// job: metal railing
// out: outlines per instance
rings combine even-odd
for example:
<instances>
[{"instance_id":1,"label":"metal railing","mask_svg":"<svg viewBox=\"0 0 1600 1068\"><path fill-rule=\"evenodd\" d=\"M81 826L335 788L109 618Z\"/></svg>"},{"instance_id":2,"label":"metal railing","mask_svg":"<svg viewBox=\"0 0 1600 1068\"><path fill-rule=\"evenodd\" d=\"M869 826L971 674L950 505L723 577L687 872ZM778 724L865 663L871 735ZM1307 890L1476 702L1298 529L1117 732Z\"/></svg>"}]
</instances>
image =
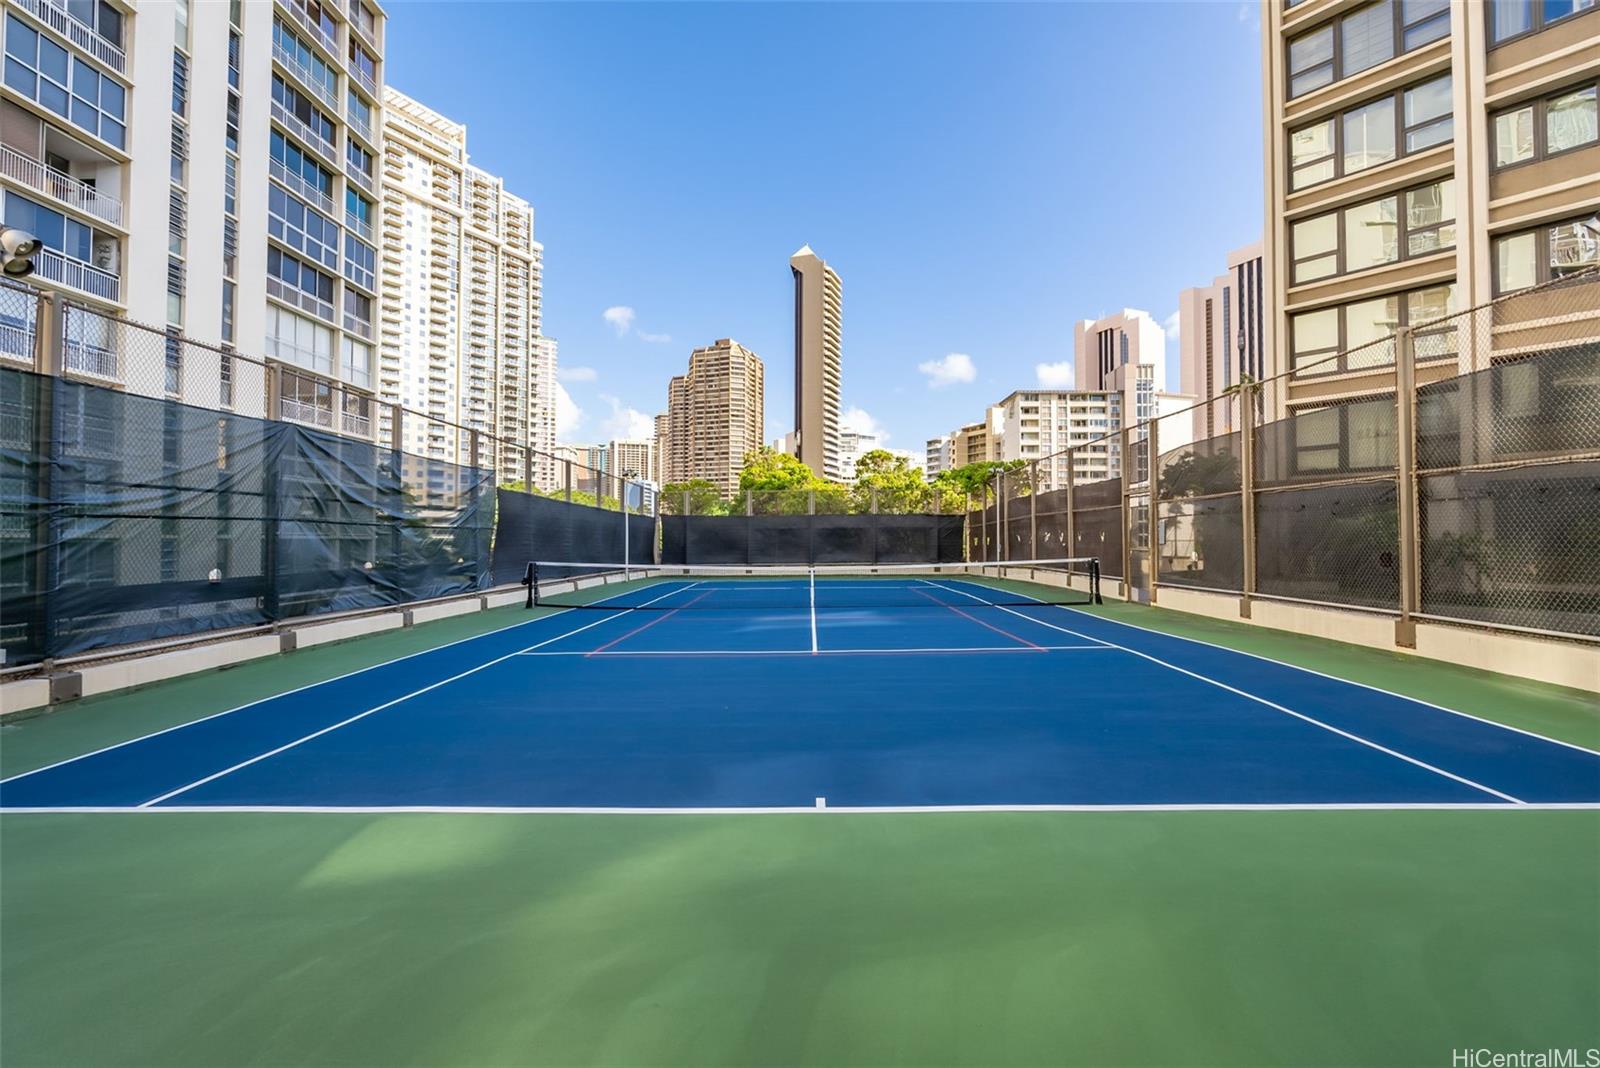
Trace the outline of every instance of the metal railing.
<instances>
[{"instance_id":1,"label":"metal railing","mask_svg":"<svg viewBox=\"0 0 1600 1068\"><path fill-rule=\"evenodd\" d=\"M350 161L346 160L344 169L346 174L359 188L368 193L374 193L375 185L373 178L361 171Z\"/></svg>"},{"instance_id":2,"label":"metal railing","mask_svg":"<svg viewBox=\"0 0 1600 1068\"><path fill-rule=\"evenodd\" d=\"M120 302L120 277L113 273L64 255L54 249L42 248L35 254L34 261L37 272L41 277L101 299L114 302Z\"/></svg>"},{"instance_id":3,"label":"metal railing","mask_svg":"<svg viewBox=\"0 0 1600 1068\"><path fill-rule=\"evenodd\" d=\"M0 145L0 173L37 191L41 192L74 209L120 227L123 219L123 207L119 200L99 192L95 187L32 158L7 145Z\"/></svg>"},{"instance_id":4,"label":"metal railing","mask_svg":"<svg viewBox=\"0 0 1600 1068\"><path fill-rule=\"evenodd\" d=\"M274 100L271 105L272 118L307 145L323 156L330 165L337 166L338 158L333 144L285 109L278 101Z\"/></svg>"},{"instance_id":5,"label":"metal railing","mask_svg":"<svg viewBox=\"0 0 1600 1068\"><path fill-rule=\"evenodd\" d=\"M304 64L292 53L275 40L273 50L274 59L296 77L303 87L332 109L338 111L339 103L335 91L324 82L316 78L313 71Z\"/></svg>"},{"instance_id":6,"label":"metal railing","mask_svg":"<svg viewBox=\"0 0 1600 1068\"><path fill-rule=\"evenodd\" d=\"M333 215L335 208L332 197L307 181L300 175L293 173L280 161L273 159L269 163L269 172L272 177L291 190L321 208L325 214Z\"/></svg>"},{"instance_id":7,"label":"metal railing","mask_svg":"<svg viewBox=\"0 0 1600 1068\"><path fill-rule=\"evenodd\" d=\"M288 13L300 29L309 35L333 57L337 57L341 55L336 37L327 32L321 24L313 19L298 5L288 0L278 0L278 8Z\"/></svg>"},{"instance_id":8,"label":"metal railing","mask_svg":"<svg viewBox=\"0 0 1600 1068\"><path fill-rule=\"evenodd\" d=\"M75 45L121 75L126 69L126 57L123 50L103 37L91 27L76 18L58 0L16 0L19 6L67 38Z\"/></svg>"}]
</instances>

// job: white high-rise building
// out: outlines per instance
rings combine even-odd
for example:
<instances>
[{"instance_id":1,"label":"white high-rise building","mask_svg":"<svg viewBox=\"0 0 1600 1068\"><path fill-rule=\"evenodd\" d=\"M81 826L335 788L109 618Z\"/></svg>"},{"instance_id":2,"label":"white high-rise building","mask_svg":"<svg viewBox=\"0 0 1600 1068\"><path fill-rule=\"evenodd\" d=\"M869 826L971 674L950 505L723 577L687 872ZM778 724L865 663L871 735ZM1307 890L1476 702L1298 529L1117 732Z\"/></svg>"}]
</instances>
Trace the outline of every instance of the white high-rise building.
<instances>
[{"instance_id":1,"label":"white high-rise building","mask_svg":"<svg viewBox=\"0 0 1600 1068\"><path fill-rule=\"evenodd\" d=\"M1124 309L1095 321L1079 321L1075 326L1075 373L1079 392L1121 392L1124 424L1142 423L1179 412L1193 405L1196 397L1166 390L1165 332L1146 311ZM1192 441L1193 421L1167 418L1160 421L1158 447L1163 452ZM1133 475L1141 481L1148 473L1142 469Z\"/></svg>"},{"instance_id":2,"label":"white high-rise building","mask_svg":"<svg viewBox=\"0 0 1600 1068\"><path fill-rule=\"evenodd\" d=\"M1000 414L997 459L1003 461L1021 460L1038 463L1039 486L1044 490L1065 486L1068 475L1067 449L1072 449L1072 474L1078 482L1118 476L1122 472L1119 442L1097 440L1122 428L1123 394L1113 391L1029 390L1014 392L997 404Z\"/></svg>"},{"instance_id":3,"label":"white high-rise building","mask_svg":"<svg viewBox=\"0 0 1600 1068\"><path fill-rule=\"evenodd\" d=\"M856 469L858 460L867 453L882 448L878 433L858 431L847 427L842 427L839 432L841 473L845 481L854 482L857 473Z\"/></svg>"},{"instance_id":4,"label":"white high-rise building","mask_svg":"<svg viewBox=\"0 0 1600 1068\"><path fill-rule=\"evenodd\" d=\"M960 465L955 463L954 452L956 434L950 433L938 437L927 439L924 469L926 477L931 480L944 471L951 470Z\"/></svg>"},{"instance_id":5,"label":"white high-rise building","mask_svg":"<svg viewBox=\"0 0 1600 1068\"><path fill-rule=\"evenodd\" d=\"M385 90L384 314L379 391L383 399L428 415L404 419L399 438L408 452L465 463L466 440L451 424L492 435L500 442L498 455L480 443L480 462L493 463L506 478L521 475L526 461L523 444L534 449L535 483L544 484L554 475L545 457L554 446L555 344L541 337L542 247L533 237L532 206L506 191L502 180L468 163L466 128L391 88Z\"/></svg>"},{"instance_id":6,"label":"white high-rise building","mask_svg":"<svg viewBox=\"0 0 1600 1068\"><path fill-rule=\"evenodd\" d=\"M373 240L380 186L383 11L366 0L142 3L28 0L5 4L3 34L7 65L0 101L0 178L6 223L35 233L44 243L32 282L113 314L287 365L278 416L370 437L377 287ZM172 344L158 360L106 337L78 337L75 352L94 356L71 370L140 393L224 406L245 415L269 414L261 375L233 381L234 368L215 352Z\"/></svg>"},{"instance_id":7,"label":"white high-rise building","mask_svg":"<svg viewBox=\"0 0 1600 1068\"><path fill-rule=\"evenodd\" d=\"M1239 417L1237 396L1221 401L1245 379L1260 382L1264 375L1263 327L1268 316L1264 302L1262 245L1258 243L1232 252L1227 258L1228 273L1216 277L1209 286L1186 289L1179 294L1180 354L1180 391L1206 403L1193 410L1194 438L1204 439L1237 431Z\"/></svg>"}]
</instances>

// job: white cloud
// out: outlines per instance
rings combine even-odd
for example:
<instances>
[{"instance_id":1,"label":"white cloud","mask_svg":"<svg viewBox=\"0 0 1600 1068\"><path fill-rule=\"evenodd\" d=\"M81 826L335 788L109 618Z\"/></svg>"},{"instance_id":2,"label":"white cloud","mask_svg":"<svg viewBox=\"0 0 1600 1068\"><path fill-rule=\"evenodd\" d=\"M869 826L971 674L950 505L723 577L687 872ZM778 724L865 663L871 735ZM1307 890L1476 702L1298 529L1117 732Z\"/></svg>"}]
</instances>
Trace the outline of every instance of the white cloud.
<instances>
[{"instance_id":1,"label":"white cloud","mask_svg":"<svg viewBox=\"0 0 1600 1068\"><path fill-rule=\"evenodd\" d=\"M609 395L602 395L601 399L610 406L610 414L601 426L608 439L627 440L653 440L655 432L654 417L626 405L617 397Z\"/></svg>"},{"instance_id":2,"label":"white cloud","mask_svg":"<svg viewBox=\"0 0 1600 1068\"><path fill-rule=\"evenodd\" d=\"M636 314L633 308L626 306L614 306L606 308L603 314L604 321L610 325L618 337L626 336L632 329Z\"/></svg>"},{"instance_id":3,"label":"white cloud","mask_svg":"<svg viewBox=\"0 0 1600 1068\"><path fill-rule=\"evenodd\" d=\"M977 373L971 357L963 353L950 353L940 359L921 362L918 366L918 371L927 376L929 388L942 388L953 384L974 382Z\"/></svg>"},{"instance_id":4,"label":"white cloud","mask_svg":"<svg viewBox=\"0 0 1600 1068\"><path fill-rule=\"evenodd\" d=\"M842 427L858 433L875 435L881 445L888 440L889 434L871 414L858 406L852 406L841 413L840 422Z\"/></svg>"},{"instance_id":5,"label":"white cloud","mask_svg":"<svg viewBox=\"0 0 1600 1068\"><path fill-rule=\"evenodd\" d=\"M558 382L556 386L556 403L555 407L556 425L555 429L557 440L570 440L583 422L583 412L570 395L564 386Z\"/></svg>"},{"instance_id":6,"label":"white cloud","mask_svg":"<svg viewBox=\"0 0 1600 1068\"><path fill-rule=\"evenodd\" d=\"M1047 389L1072 389L1074 385L1074 369L1071 361L1060 361L1053 363L1038 363L1035 367L1038 385Z\"/></svg>"},{"instance_id":7,"label":"white cloud","mask_svg":"<svg viewBox=\"0 0 1600 1068\"><path fill-rule=\"evenodd\" d=\"M1163 320L1163 327L1167 340L1174 343L1178 341L1180 336L1180 317L1179 312L1175 310Z\"/></svg>"},{"instance_id":8,"label":"white cloud","mask_svg":"<svg viewBox=\"0 0 1600 1068\"><path fill-rule=\"evenodd\" d=\"M560 381L567 382L595 382L598 376L595 368L583 366L558 366L557 376Z\"/></svg>"},{"instance_id":9,"label":"white cloud","mask_svg":"<svg viewBox=\"0 0 1600 1068\"><path fill-rule=\"evenodd\" d=\"M640 340L650 343L670 343L672 339L670 335L649 333L641 331L636 332Z\"/></svg>"}]
</instances>

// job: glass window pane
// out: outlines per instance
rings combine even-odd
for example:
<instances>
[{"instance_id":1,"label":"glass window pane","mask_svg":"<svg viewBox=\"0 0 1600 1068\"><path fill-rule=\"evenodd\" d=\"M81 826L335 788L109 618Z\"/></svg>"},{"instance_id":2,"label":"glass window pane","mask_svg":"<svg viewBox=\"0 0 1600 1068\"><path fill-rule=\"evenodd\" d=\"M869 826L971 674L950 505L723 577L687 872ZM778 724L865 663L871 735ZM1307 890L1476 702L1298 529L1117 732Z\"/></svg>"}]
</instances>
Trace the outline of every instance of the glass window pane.
<instances>
[{"instance_id":1,"label":"glass window pane","mask_svg":"<svg viewBox=\"0 0 1600 1068\"><path fill-rule=\"evenodd\" d=\"M1395 261L1399 258L1398 245L1398 198L1389 197L1381 200L1352 207L1345 211L1345 255L1346 269L1352 271Z\"/></svg>"},{"instance_id":2,"label":"glass window pane","mask_svg":"<svg viewBox=\"0 0 1600 1068\"><path fill-rule=\"evenodd\" d=\"M37 80L33 70L13 57L7 56L5 62L5 85L29 98L35 97Z\"/></svg>"},{"instance_id":3,"label":"glass window pane","mask_svg":"<svg viewBox=\"0 0 1600 1068\"><path fill-rule=\"evenodd\" d=\"M1298 367L1303 358L1312 358L1332 352L1338 346L1338 311L1335 307L1294 315L1291 322L1295 362Z\"/></svg>"},{"instance_id":4,"label":"glass window pane","mask_svg":"<svg viewBox=\"0 0 1600 1068\"><path fill-rule=\"evenodd\" d=\"M118 83L109 78L101 78L99 87L100 95L100 109L106 115L112 118L120 120L124 118L124 111L126 90Z\"/></svg>"},{"instance_id":5,"label":"glass window pane","mask_svg":"<svg viewBox=\"0 0 1600 1068\"><path fill-rule=\"evenodd\" d=\"M1298 189L1334 177L1334 119L1329 119L1291 132L1290 138L1291 160L1291 189Z\"/></svg>"},{"instance_id":6,"label":"glass window pane","mask_svg":"<svg viewBox=\"0 0 1600 1068\"><path fill-rule=\"evenodd\" d=\"M1395 158L1395 119L1393 98L1387 98L1346 113L1343 118L1344 138L1344 168L1346 173L1361 170Z\"/></svg>"},{"instance_id":7,"label":"glass window pane","mask_svg":"<svg viewBox=\"0 0 1600 1068\"><path fill-rule=\"evenodd\" d=\"M1552 227L1549 233L1551 278L1557 278L1585 270L1600 264L1600 238L1583 223L1573 222Z\"/></svg>"},{"instance_id":8,"label":"glass window pane","mask_svg":"<svg viewBox=\"0 0 1600 1068\"><path fill-rule=\"evenodd\" d=\"M1374 402L1370 401L1345 405L1343 411L1346 420L1349 466L1353 468L1393 467L1396 462L1395 446L1397 430L1393 405L1387 402Z\"/></svg>"},{"instance_id":9,"label":"glass window pane","mask_svg":"<svg viewBox=\"0 0 1600 1068\"><path fill-rule=\"evenodd\" d=\"M1496 289L1503 293L1533 286L1537 281L1537 255L1536 251L1537 235L1533 232L1500 238L1495 241L1496 265Z\"/></svg>"},{"instance_id":10,"label":"glass window pane","mask_svg":"<svg viewBox=\"0 0 1600 1068\"><path fill-rule=\"evenodd\" d=\"M1442 222L1454 219L1454 179L1449 179L1406 193L1408 229L1418 229L1437 225Z\"/></svg>"},{"instance_id":11,"label":"glass window pane","mask_svg":"<svg viewBox=\"0 0 1600 1068\"><path fill-rule=\"evenodd\" d=\"M40 79L38 101L52 111L64 117L68 115L68 102L70 98L66 90L48 81Z\"/></svg>"},{"instance_id":12,"label":"glass window pane","mask_svg":"<svg viewBox=\"0 0 1600 1068\"><path fill-rule=\"evenodd\" d=\"M5 48L6 54L17 58L32 66L37 62L38 33L15 16L7 14L6 23L6 37Z\"/></svg>"},{"instance_id":13,"label":"glass window pane","mask_svg":"<svg viewBox=\"0 0 1600 1068\"><path fill-rule=\"evenodd\" d=\"M1394 56L1393 0L1382 1L1356 12L1342 19L1340 32L1342 65L1340 73L1344 78L1378 64Z\"/></svg>"},{"instance_id":14,"label":"glass window pane","mask_svg":"<svg viewBox=\"0 0 1600 1068\"><path fill-rule=\"evenodd\" d=\"M1291 41L1289 46L1290 96L1296 96L1332 81L1333 29L1331 25Z\"/></svg>"},{"instance_id":15,"label":"glass window pane","mask_svg":"<svg viewBox=\"0 0 1600 1068\"><path fill-rule=\"evenodd\" d=\"M1453 137L1453 117L1446 117L1407 132L1405 142L1406 151L1410 153L1451 141Z\"/></svg>"},{"instance_id":16,"label":"glass window pane","mask_svg":"<svg viewBox=\"0 0 1600 1068\"><path fill-rule=\"evenodd\" d=\"M1494 40L1499 41L1526 31L1531 27L1532 17L1532 0L1492 0L1491 21L1491 33Z\"/></svg>"},{"instance_id":17,"label":"glass window pane","mask_svg":"<svg viewBox=\"0 0 1600 1068\"><path fill-rule=\"evenodd\" d=\"M1405 125L1411 127L1452 113L1452 81L1449 75L1413 87L1404 93L1404 109Z\"/></svg>"},{"instance_id":18,"label":"glass window pane","mask_svg":"<svg viewBox=\"0 0 1600 1068\"><path fill-rule=\"evenodd\" d=\"M39 71L65 87L68 81L68 56L65 49L42 37L39 41Z\"/></svg>"},{"instance_id":19,"label":"glass window pane","mask_svg":"<svg viewBox=\"0 0 1600 1068\"><path fill-rule=\"evenodd\" d=\"M1345 308L1346 321L1347 367L1351 369L1386 365L1393 363L1393 346L1392 335L1399 325L1400 296L1392 295L1349 305Z\"/></svg>"},{"instance_id":20,"label":"glass window pane","mask_svg":"<svg viewBox=\"0 0 1600 1068\"><path fill-rule=\"evenodd\" d=\"M1337 213L1330 214L1294 224L1292 232L1292 246L1294 259L1293 280L1297 284L1332 275L1337 272Z\"/></svg>"},{"instance_id":21,"label":"glass window pane","mask_svg":"<svg viewBox=\"0 0 1600 1068\"><path fill-rule=\"evenodd\" d=\"M1532 159L1534 152L1534 139L1533 110L1532 105L1497 115L1494 122L1495 138L1495 160L1497 167Z\"/></svg>"},{"instance_id":22,"label":"glass window pane","mask_svg":"<svg viewBox=\"0 0 1600 1068\"><path fill-rule=\"evenodd\" d=\"M1596 0L1544 0L1544 22L1549 23L1594 6Z\"/></svg>"},{"instance_id":23,"label":"glass window pane","mask_svg":"<svg viewBox=\"0 0 1600 1068\"><path fill-rule=\"evenodd\" d=\"M1432 287L1407 294L1407 323L1413 327L1418 327L1447 318L1456 312L1454 284Z\"/></svg>"},{"instance_id":24,"label":"glass window pane","mask_svg":"<svg viewBox=\"0 0 1600 1068\"><path fill-rule=\"evenodd\" d=\"M1594 85L1581 90L1551 99L1546 105L1547 151L1552 153L1593 142L1597 139L1597 91Z\"/></svg>"}]
</instances>

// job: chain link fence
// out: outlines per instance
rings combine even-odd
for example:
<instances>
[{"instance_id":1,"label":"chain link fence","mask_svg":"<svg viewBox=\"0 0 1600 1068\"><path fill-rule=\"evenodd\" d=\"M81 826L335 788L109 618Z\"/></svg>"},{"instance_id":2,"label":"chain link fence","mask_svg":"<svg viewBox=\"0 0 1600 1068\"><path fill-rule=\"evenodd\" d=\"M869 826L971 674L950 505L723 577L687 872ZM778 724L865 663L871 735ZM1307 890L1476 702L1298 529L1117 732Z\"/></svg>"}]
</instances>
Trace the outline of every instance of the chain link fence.
<instances>
[{"instance_id":1,"label":"chain link fence","mask_svg":"<svg viewBox=\"0 0 1600 1068\"><path fill-rule=\"evenodd\" d=\"M1600 638L1600 271L1591 269L1307 362L1286 373L1148 423L1128 426L1027 465L1045 476L1019 482L1014 472L996 473L983 506L968 510L968 551L970 560L1030 559L1055 555L1100 557L1103 574L1140 599L1154 598L1163 586L1291 601L1578 638ZM1113 456L1113 477L1084 481L1075 472ZM1282 405L1280 417L1264 420L1269 399Z\"/></svg>"}]
</instances>

